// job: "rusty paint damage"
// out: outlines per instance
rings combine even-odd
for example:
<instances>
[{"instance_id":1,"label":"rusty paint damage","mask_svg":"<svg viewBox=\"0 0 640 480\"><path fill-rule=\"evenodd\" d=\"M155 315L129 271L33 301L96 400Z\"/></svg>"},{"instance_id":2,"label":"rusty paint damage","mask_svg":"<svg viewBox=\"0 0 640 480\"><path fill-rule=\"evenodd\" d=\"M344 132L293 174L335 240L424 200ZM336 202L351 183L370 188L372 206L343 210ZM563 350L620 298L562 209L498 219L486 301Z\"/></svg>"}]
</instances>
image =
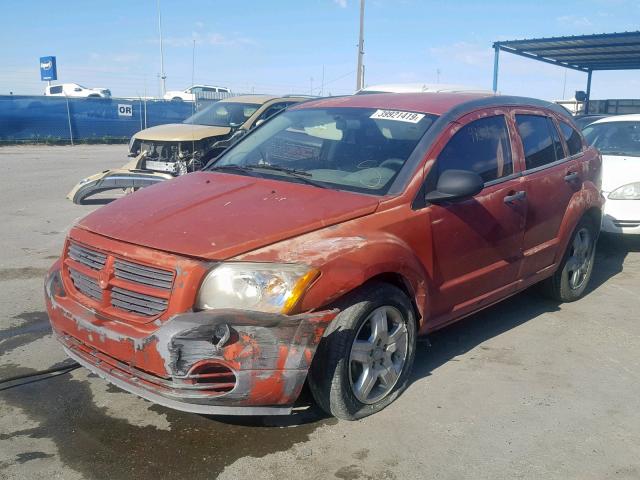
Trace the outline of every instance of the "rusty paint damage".
<instances>
[{"instance_id":1,"label":"rusty paint damage","mask_svg":"<svg viewBox=\"0 0 640 480\"><path fill-rule=\"evenodd\" d=\"M62 343L68 354L102 377L133 393L159 403L164 403L157 397L164 397L171 407L191 411L218 413L217 407L264 407L275 406L290 407L299 395L318 344L327 326L338 312L334 310L288 316L249 311L233 310L190 312L175 315L148 334L136 335L113 331L113 326L93 310L78 304L68 297L60 277L60 264L56 263L50 272L45 283L47 305L57 339ZM197 372L204 365L228 370L225 382L233 378L233 387L221 391L215 382L199 384Z\"/></svg>"}]
</instances>

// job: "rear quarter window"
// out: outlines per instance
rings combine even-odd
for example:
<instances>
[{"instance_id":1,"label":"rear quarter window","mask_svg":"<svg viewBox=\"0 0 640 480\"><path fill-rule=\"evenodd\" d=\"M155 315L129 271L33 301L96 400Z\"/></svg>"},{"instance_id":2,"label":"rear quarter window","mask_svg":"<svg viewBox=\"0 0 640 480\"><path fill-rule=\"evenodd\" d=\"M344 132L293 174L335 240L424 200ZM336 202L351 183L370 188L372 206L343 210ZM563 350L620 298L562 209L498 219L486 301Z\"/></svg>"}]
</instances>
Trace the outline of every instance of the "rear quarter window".
<instances>
[{"instance_id":1,"label":"rear quarter window","mask_svg":"<svg viewBox=\"0 0 640 480\"><path fill-rule=\"evenodd\" d=\"M572 127L568 124L560 121L560 128L568 148L570 156L577 154L581 152L583 148L582 141L580 134Z\"/></svg>"}]
</instances>

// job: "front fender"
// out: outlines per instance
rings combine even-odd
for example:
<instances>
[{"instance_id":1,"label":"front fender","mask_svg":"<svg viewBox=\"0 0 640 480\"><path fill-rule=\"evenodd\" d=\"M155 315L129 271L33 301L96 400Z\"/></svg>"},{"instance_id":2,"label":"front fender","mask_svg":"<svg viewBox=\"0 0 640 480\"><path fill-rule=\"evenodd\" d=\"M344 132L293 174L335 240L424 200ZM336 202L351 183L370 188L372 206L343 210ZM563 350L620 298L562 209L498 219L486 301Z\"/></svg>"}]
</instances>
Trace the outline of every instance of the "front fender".
<instances>
[{"instance_id":1,"label":"front fender","mask_svg":"<svg viewBox=\"0 0 640 480\"><path fill-rule=\"evenodd\" d=\"M410 247L397 236L381 231L363 233L359 235L340 235L337 229L328 228L292 239L240 256L237 260L291 263L303 263L319 269L322 273L303 298L298 308L301 312L320 309L375 277L385 274L400 275L411 294L420 314L420 318L424 320L426 300L430 286L429 275L422 263Z\"/></svg>"}]
</instances>

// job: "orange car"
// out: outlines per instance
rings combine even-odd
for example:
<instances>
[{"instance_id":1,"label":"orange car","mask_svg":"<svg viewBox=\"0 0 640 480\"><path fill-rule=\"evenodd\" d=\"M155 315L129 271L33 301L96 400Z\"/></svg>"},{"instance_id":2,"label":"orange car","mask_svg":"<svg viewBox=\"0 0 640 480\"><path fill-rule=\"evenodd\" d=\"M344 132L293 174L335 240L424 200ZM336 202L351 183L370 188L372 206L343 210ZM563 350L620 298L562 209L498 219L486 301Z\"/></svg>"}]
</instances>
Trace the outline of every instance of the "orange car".
<instances>
[{"instance_id":1,"label":"orange car","mask_svg":"<svg viewBox=\"0 0 640 480\"><path fill-rule=\"evenodd\" d=\"M54 332L71 358L121 388L164 406L197 413L232 414L282 414L289 413L306 380L320 406L337 417L356 420L389 405L408 385L417 339L541 281L548 294L564 302L581 298L591 275L603 201L600 191L601 155L588 145L561 107L533 99L475 94L378 94L322 99L301 104L267 121L202 170L144 189L93 212L71 229L60 260L53 265L46 280L46 302Z\"/></svg>"}]
</instances>

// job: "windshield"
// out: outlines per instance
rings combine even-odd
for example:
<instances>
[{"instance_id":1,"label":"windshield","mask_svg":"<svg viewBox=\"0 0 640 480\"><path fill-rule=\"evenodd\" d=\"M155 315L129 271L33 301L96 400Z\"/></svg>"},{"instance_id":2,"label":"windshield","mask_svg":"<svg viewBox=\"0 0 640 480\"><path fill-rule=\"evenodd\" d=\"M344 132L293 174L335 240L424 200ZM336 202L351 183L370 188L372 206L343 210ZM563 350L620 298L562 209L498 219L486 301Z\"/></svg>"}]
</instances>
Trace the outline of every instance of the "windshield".
<instances>
[{"instance_id":1,"label":"windshield","mask_svg":"<svg viewBox=\"0 0 640 480\"><path fill-rule=\"evenodd\" d=\"M328 187L381 195L387 192L392 182L415 148L421 138L437 116L421 113L361 108L338 108L316 109L288 110L270 120L227 151L207 169L223 169L230 171L229 166L250 167L252 174L258 174L288 181L301 181L300 176L304 175L308 183L321 184ZM242 174L242 169L235 169L237 173ZM289 175L282 171L275 170L289 170Z\"/></svg>"},{"instance_id":2,"label":"windshield","mask_svg":"<svg viewBox=\"0 0 640 480\"><path fill-rule=\"evenodd\" d=\"M611 122L601 123L588 125L582 131L587 141L598 149L602 154L611 155L640 156L640 122L632 121L613 121Z\"/></svg>"},{"instance_id":3,"label":"windshield","mask_svg":"<svg viewBox=\"0 0 640 480\"><path fill-rule=\"evenodd\" d=\"M186 119L183 123L189 124L230 127L236 127L241 125L247 121L258 109L262 105L258 104L227 102L216 102Z\"/></svg>"}]
</instances>

